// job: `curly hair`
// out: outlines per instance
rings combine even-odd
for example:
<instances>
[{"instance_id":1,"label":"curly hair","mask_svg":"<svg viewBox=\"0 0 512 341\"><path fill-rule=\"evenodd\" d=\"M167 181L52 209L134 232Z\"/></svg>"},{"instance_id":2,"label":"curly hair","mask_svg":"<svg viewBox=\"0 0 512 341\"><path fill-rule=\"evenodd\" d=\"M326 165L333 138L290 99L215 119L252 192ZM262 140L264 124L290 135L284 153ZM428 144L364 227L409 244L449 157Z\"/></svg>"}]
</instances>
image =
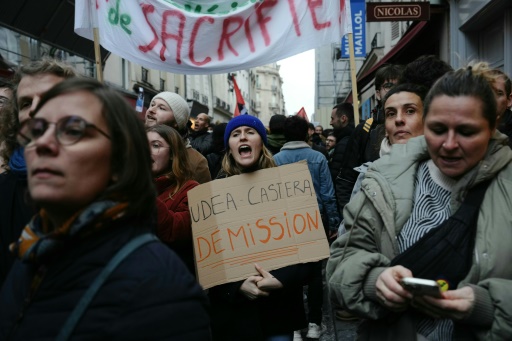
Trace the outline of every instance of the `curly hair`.
<instances>
[{"instance_id":1,"label":"curly hair","mask_svg":"<svg viewBox=\"0 0 512 341\"><path fill-rule=\"evenodd\" d=\"M7 169L10 158L16 146L16 134L18 130L18 121L15 109L14 100L12 99L6 102L0 109L0 160L3 160L2 168ZM9 89L13 92L13 87L12 83L5 81L0 81L0 88L5 89Z\"/></svg>"},{"instance_id":2,"label":"curly hair","mask_svg":"<svg viewBox=\"0 0 512 341\"><path fill-rule=\"evenodd\" d=\"M438 79L448 72L453 71L453 68L448 64L434 55L422 55L413 61L407 64L404 69L398 83L400 84L405 83L409 83L418 84L430 89Z\"/></svg>"},{"instance_id":3,"label":"curly hair","mask_svg":"<svg viewBox=\"0 0 512 341\"><path fill-rule=\"evenodd\" d=\"M0 157L4 162L3 168L7 169L10 158L15 149L17 145L16 136L19 126L13 102L12 101L0 109Z\"/></svg>"},{"instance_id":4,"label":"curly hair","mask_svg":"<svg viewBox=\"0 0 512 341\"><path fill-rule=\"evenodd\" d=\"M12 83L14 84L14 96L15 110L18 111L17 103L16 99L17 95L18 86L23 77L43 75L47 74L59 77L63 79L67 79L79 76L74 68L70 65L51 58L45 57L39 60L32 61L27 64L20 66L16 71L12 79Z\"/></svg>"}]
</instances>

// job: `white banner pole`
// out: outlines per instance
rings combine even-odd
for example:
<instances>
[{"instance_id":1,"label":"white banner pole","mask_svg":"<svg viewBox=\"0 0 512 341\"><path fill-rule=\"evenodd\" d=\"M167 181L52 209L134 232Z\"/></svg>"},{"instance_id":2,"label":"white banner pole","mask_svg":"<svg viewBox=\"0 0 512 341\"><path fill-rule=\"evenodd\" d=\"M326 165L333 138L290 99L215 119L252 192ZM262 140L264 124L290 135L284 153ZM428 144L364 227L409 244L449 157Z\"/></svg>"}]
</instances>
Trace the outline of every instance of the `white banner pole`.
<instances>
[{"instance_id":1,"label":"white banner pole","mask_svg":"<svg viewBox=\"0 0 512 341\"><path fill-rule=\"evenodd\" d=\"M355 125L357 126L359 123L359 104L357 88L357 81L356 70L355 55L353 39L353 34L348 32L347 36L349 48L349 54L350 70L352 89L352 95L354 115Z\"/></svg>"},{"instance_id":2,"label":"white banner pole","mask_svg":"<svg viewBox=\"0 0 512 341\"><path fill-rule=\"evenodd\" d=\"M99 31L98 27L94 27L93 29L94 41L95 61L96 67L96 72L97 80L102 83L103 83L102 63L101 58L100 46L99 39L100 41L99 35Z\"/></svg>"}]
</instances>

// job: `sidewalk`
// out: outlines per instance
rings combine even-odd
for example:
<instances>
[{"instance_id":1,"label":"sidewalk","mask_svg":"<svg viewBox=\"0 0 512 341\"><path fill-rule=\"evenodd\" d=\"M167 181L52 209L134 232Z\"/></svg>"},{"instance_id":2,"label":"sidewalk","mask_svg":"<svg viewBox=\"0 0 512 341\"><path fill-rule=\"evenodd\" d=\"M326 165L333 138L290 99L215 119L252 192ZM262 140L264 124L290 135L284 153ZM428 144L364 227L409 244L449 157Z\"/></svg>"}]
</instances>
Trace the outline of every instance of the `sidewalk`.
<instances>
[{"instance_id":1,"label":"sidewalk","mask_svg":"<svg viewBox=\"0 0 512 341\"><path fill-rule=\"evenodd\" d=\"M331 315L331 306L327 296L327 291L325 277L325 271L323 271L324 296L323 299L324 302L322 311L323 315L322 322L324 329L320 339L312 339L306 338L307 328L301 332L304 341L318 340L321 341L351 341L355 340L357 327L360 321L342 321L335 319L333 315ZM307 303L306 308L307 310Z\"/></svg>"}]
</instances>

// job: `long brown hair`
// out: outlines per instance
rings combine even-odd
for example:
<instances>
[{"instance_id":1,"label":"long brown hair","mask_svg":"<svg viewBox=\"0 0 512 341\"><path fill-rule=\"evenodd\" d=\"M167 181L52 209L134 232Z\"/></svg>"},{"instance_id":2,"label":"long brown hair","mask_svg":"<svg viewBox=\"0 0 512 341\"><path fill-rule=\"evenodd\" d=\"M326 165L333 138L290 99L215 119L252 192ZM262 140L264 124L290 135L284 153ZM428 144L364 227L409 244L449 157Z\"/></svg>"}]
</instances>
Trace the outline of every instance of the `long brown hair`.
<instances>
[{"instance_id":1,"label":"long brown hair","mask_svg":"<svg viewBox=\"0 0 512 341\"><path fill-rule=\"evenodd\" d=\"M147 128L146 129L146 133L151 132L155 132L169 144L169 161L171 165L170 171L164 175L176 185L174 192L169 195L173 195L179 191L187 181L191 180L192 174L187 150L182 138L178 131L173 128L163 124L158 124Z\"/></svg>"}]
</instances>

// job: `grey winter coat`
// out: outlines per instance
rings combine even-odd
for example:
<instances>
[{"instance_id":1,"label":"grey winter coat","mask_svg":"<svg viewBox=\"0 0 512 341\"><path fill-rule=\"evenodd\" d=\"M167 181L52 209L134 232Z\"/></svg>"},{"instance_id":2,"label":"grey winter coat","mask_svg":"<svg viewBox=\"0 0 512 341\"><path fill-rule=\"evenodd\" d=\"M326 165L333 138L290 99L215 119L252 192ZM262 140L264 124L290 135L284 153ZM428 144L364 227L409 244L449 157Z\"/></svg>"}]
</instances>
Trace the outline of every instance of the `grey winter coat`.
<instances>
[{"instance_id":1,"label":"grey winter coat","mask_svg":"<svg viewBox=\"0 0 512 341\"><path fill-rule=\"evenodd\" d=\"M381 319L390 312L377 302L375 285L376 279L398 253L397 236L412 212L414 193L414 183L419 163L429 158L424 136L411 139L407 144L393 146L392 152L373 163L362 182L362 189L344 209L344 217L348 232L340 237L333 243L326 271L332 299L354 314L369 319ZM474 307L470 315L463 321L479 340L508 340L512 334L512 282L512 213L512 151L507 145L506 136L498 132L491 139L487 153L482 161L459 180L453 190L450 203L452 214L458 209L468 190L477 184L490 178L494 179L488 188L479 212L473 264L467 276L457 287L471 286L475 293ZM343 258L343 250L348 238L348 244Z\"/></svg>"}]
</instances>

